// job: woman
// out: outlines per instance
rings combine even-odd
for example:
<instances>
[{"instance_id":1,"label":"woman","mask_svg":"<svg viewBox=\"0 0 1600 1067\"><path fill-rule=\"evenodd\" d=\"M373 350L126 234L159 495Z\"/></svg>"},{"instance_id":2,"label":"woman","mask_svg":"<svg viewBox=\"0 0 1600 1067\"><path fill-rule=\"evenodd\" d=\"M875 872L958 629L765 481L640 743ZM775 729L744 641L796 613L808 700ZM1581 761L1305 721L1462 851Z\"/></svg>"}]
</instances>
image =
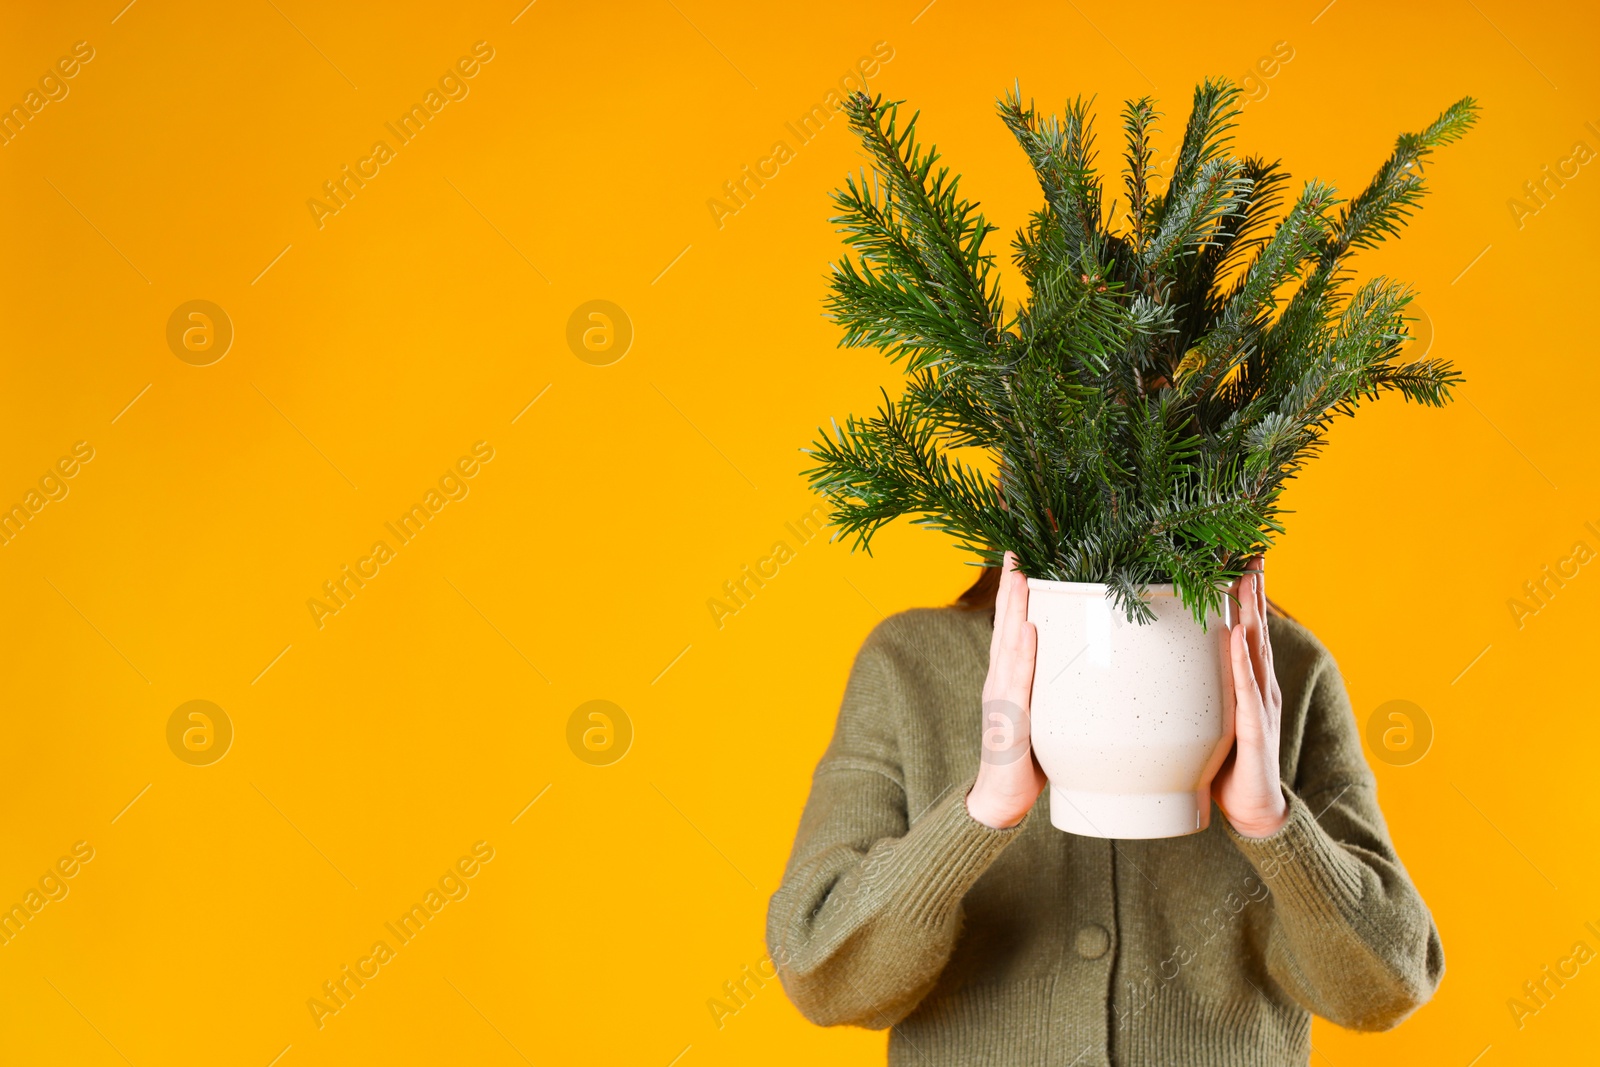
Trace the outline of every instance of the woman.
<instances>
[{"instance_id":1,"label":"woman","mask_svg":"<svg viewBox=\"0 0 1600 1067\"><path fill-rule=\"evenodd\" d=\"M912 1065L1274 1065L1309 1062L1311 1013L1361 1031L1391 1029L1432 996L1444 967L1437 929L1391 846L1341 678L1328 651L1304 628L1268 606L1259 557L1231 591L1241 606L1225 658L1236 707L1236 745L1212 786L1221 814L1205 832L1167 840L1113 841L1064 834L1033 810L1046 781L1035 760L984 750L981 706L1024 708L1019 744L1025 746L1036 637L1026 618L1028 585L1008 555L992 614L968 606L910 611L887 620L869 636L854 665L831 744L817 768L790 862L768 912L768 944L790 998L814 1023L891 1029L889 1063Z\"/></svg>"}]
</instances>

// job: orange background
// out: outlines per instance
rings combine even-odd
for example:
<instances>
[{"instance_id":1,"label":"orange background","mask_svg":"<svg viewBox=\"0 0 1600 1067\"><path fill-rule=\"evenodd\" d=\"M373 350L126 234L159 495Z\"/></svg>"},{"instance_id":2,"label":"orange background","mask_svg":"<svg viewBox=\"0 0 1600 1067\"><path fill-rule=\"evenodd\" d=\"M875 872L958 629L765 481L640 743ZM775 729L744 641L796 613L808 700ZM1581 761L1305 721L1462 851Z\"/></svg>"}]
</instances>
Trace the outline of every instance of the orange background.
<instances>
[{"instance_id":1,"label":"orange background","mask_svg":"<svg viewBox=\"0 0 1600 1067\"><path fill-rule=\"evenodd\" d=\"M1404 239L1362 262L1417 283L1441 353L1468 375L1458 403L1436 412L1383 401L1346 425L1290 497L1290 533L1271 557L1271 592L1333 649L1362 720L1389 699L1413 700L1433 722L1433 749L1409 767L1374 761L1394 838L1442 929L1449 969L1437 999L1387 1036L1315 1027L1316 1064L1567 1064L1590 1056L1600 981L1588 966L1519 1030L1506 1003L1600 921L1592 661L1600 579L1586 566L1520 627L1506 603L1600 524L1592 422L1597 177L1587 165L1520 221L1507 202L1597 132L1596 15L1583 5L1301 3L1220 12L1190 4L723 4L702 0L354 6L108 0L12 14L0 39L0 101L18 101L81 39L95 55L0 153L5 198L0 503L18 503L78 440L95 455L0 553L6 659L0 903L18 901L79 840L95 855L0 953L0 1061L303 1065L394 1062L717 1064L881 1063L884 1035L812 1028L770 984L718 1027L706 1003L763 957L762 924L855 647L885 612L949 601L972 574L940 538L893 528L873 559L784 530L816 505L799 474L814 426L866 407L895 373L876 353L840 350L819 309L834 239L825 194L860 162L840 117L801 147L786 130L881 41L894 51L871 88L910 101L1006 239L1039 195L992 107L1013 78L1042 103L1095 92L1109 157L1123 99L1155 93L1174 146L1197 79L1245 73L1285 41L1294 57L1257 82L1239 142L1355 193L1393 145L1465 93L1483 102L1481 127L1437 158L1432 196ZM480 440L495 458L321 630L306 606ZM495 858L321 1030L306 1006L480 840ZM495 57L320 230L307 205L480 40ZM224 308L237 336L220 362L193 367L167 347L168 316L194 298ZM168 717L194 698L221 706L237 734L220 762L192 767L167 747ZM621 361L595 367L567 347L568 316L593 298L624 308L636 335ZM635 736L620 762L591 767L567 747L568 717L595 698L623 708ZM706 603L783 539L795 557L720 629ZM782 139L795 155L720 229L706 203Z\"/></svg>"}]
</instances>

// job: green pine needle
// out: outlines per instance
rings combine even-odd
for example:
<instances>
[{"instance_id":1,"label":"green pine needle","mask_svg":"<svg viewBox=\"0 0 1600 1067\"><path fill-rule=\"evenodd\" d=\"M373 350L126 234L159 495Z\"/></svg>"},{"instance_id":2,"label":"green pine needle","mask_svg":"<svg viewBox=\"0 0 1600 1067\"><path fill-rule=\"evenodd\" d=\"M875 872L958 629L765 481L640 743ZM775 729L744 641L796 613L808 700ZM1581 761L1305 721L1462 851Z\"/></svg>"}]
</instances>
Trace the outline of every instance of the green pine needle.
<instances>
[{"instance_id":1,"label":"green pine needle","mask_svg":"<svg viewBox=\"0 0 1600 1067\"><path fill-rule=\"evenodd\" d=\"M1462 375L1445 359L1404 360L1411 289L1380 277L1351 290L1350 255L1398 234L1427 191L1422 176L1433 151L1462 137L1477 119L1477 104L1464 97L1420 132L1403 135L1366 189L1344 204L1328 184L1312 180L1285 210L1281 164L1232 155L1230 140L1241 110L1239 89L1224 79L1198 86L1169 182L1158 193L1153 164L1159 114L1150 98L1129 102L1123 112L1125 209L1104 209L1089 102L1075 99L1060 116L1043 114L1015 88L999 102L999 114L1036 173L1044 203L1013 239L1014 257L1030 290L1027 300L1006 308L986 240L996 229L960 190L960 181L894 102L855 93L843 106L872 166L834 193L834 219L849 252L834 267L827 307L847 346L874 347L903 365L908 381L897 399L885 392L877 412L822 432L810 449L809 482L829 501L838 531L868 552L875 531L898 517L946 533L989 566L1010 550L1030 577L1101 583L1132 622L1153 621L1146 587L1169 581L1202 625L1219 612L1229 583L1282 532L1279 499L1288 481L1324 447L1330 422L1388 391L1428 407L1446 404Z\"/></svg>"}]
</instances>

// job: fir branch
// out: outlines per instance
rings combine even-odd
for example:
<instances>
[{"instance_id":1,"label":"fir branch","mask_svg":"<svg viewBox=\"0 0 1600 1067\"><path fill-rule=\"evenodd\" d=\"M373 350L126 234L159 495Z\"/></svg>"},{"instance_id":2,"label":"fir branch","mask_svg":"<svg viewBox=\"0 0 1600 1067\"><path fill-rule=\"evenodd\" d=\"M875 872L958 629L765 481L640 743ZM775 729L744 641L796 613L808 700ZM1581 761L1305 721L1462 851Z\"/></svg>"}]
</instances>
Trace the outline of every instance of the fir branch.
<instances>
[{"instance_id":1,"label":"fir branch","mask_svg":"<svg viewBox=\"0 0 1600 1067\"><path fill-rule=\"evenodd\" d=\"M1128 202L1129 241L1136 256L1142 257L1149 223L1151 164L1154 154L1151 142L1160 115L1151 98L1146 97L1128 102L1123 112L1123 125L1126 142L1124 179Z\"/></svg>"},{"instance_id":2,"label":"fir branch","mask_svg":"<svg viewBox=\"0 0 1600 1067\"><path fill-rule=\"evenodd\" d=\"M996 228L986 223L977 206L959 195L959 179L946 168L934 169L940 158L937 148L923 149L916 136L917 113L901 126L898 103L856 93L847 99L843 107L885 186L880 196L903 221L904 242L927 276L929 289L975 342L982 344L997 334L1003 311L992 273L992 257L983 250L984 239Z\"/></svg>"},{"instance_id":3,"label":"fir branch","mask_svg":"<svg viewBox=\"0 0 1600 1067\"><path fill-rule=\"evenodd\" d=\"M1227 79L1208 79L1195 89L1191 112L1165 199L1169 204L1177 197L1181 197L1204 172L1207 166L1224 157L1232 139L1231 133L1242 110L1240 102L1241 91Z\"/></svg>"},{"instance_id":4,"label":"fir branch","mask_svg":"<svg viewBox=\"0 0 1600 1067\"><path fill-rule=\"evenodd\" d=\"M1222 220L1241 210L1241 201L1249 192L1250 184L1239 161L1229 158L1209 160L1193 182L1187 184L1178 199L1168 205L1159 229L1145 250L1141 263L1148 276L1169 268L1184 253L1215 239Z\"/></svg>"},{"instance_id":5,"label":"fir branch","mask_svg":"<svg viewBox=\"0 0 1600 1067\"><path fill-rule=\"evenodd\" d=\"M1425 193L1424 164L1437 148L1458 141L1476 122L1478 107L1472 97L1464 97L1445 110L1433 123L1419 133L1403 134L1397 139L1395 148L1366 189L1349 204L1341 215L1325 246L1324 256L1337 259L1353 248L1371 248L1388 236L1397 235Z\"/></svg>"},{"instance_id":6,"label":"fir branch","mask_svg":"<svg viewBox=\"0 0 1600 1067\"><path fill-rule=\"evenodd\" d=\"M1028 156L1054 219L1078 264L1086 271L1098 267L1101 236L1101 188L1092 166L1094 136L1088 102L1080 98L1068 104L1064 117L1040 118L1031 102L1026 108L1021 104L1020 88L1015 86L999 104L1000 117Z\"/></svg>"},{"instance_id":7,"label":"fir branch","mask_svg":"<svg viewBox=\"0 0 1600 1067\"><path fill-rule=\"evenodd\" d=\"M908 379L900 397L817 438L807 476L831 506L831 521L866 551L876 530L898 517L945 533L987 564L1011 550L1030 577L1101 583L1130 621L1151 622L1150 586L1168 582L1202 625L1221 609L1229 583L1282 532L1282 491L1326 445L1330 423L1388 392L1429 407L1446 403L1462 376L1446 359L1407 359L1409 288L1379 277L1351 291L1345 256L1395 233L1421 200L1423 162L1472 126L1477 105L1463 99L1421 133L1405 135L1369 187L1331 218L1333 188L1312 180L1285 211L1281 164L1230 154L1239 90L1223 80L1198 87L1171 182L1161 195L1151 191L1155 107L1147 98L1124 109L1126 218L1104 217L1088 103L1077 99L1059 116L1044 116L1015 89L999 103L1000 117L1024 151L1044 198L1012 244L1029 293L1007 321L985 239L994 230L916 132L917 116L902 122L897 104L856 94L845 105L873 168L835 193L835 220L849 252L833 271L828 307L847 345L876 347L903 366Z\"/></svg>"}]
</instances>

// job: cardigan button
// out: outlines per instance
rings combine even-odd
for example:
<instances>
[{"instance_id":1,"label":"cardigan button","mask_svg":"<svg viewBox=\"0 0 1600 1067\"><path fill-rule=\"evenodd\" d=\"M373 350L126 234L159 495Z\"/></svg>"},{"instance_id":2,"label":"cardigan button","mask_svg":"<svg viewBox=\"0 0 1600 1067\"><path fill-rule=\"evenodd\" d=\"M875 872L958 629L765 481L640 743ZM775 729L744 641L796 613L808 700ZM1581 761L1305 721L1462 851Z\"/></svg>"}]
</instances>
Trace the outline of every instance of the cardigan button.
<instances>
[{"instance_id":1,"label":"cardigan button","mask_svg":"<svg viewBox=\"0 0 1600 1067\"><path fill-rule=\"evenodd\" d=\"M1106 953L1110 946L1110 934L1102 925L1091 923L1082 927L1076 932L1074 943L1077 953L1086 960L1098 959Z\"/></svg>"}]
</instances>

